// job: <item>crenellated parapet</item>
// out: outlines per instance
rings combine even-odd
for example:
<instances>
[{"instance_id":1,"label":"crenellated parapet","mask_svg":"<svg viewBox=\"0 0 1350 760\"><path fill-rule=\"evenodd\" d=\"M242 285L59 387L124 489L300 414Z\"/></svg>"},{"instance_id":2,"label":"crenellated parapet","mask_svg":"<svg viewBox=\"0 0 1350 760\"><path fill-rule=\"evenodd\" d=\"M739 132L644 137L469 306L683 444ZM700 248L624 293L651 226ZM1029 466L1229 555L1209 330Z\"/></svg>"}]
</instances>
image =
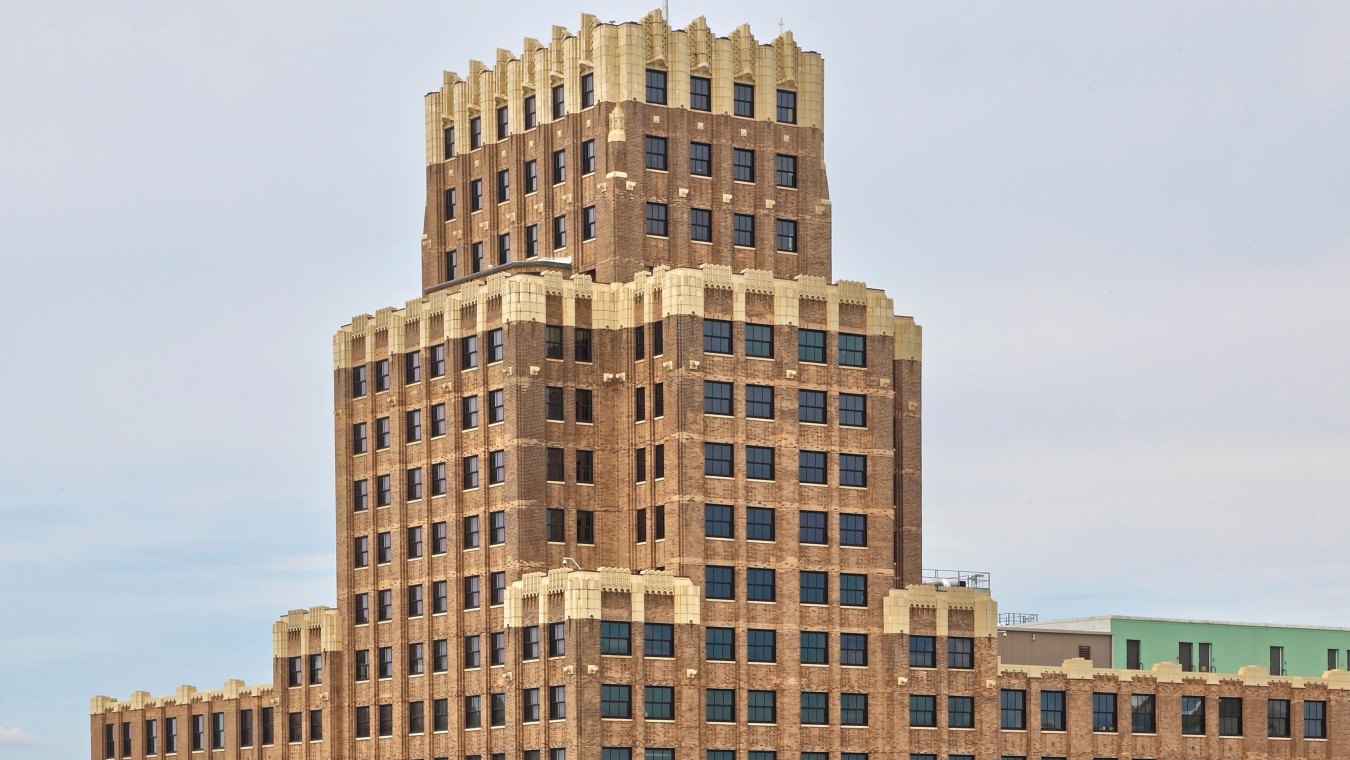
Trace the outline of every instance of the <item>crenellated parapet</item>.
<instances>
[{"instance_id":1,"label":"crenellated parapet","mask_svg":"<svg viewBox=\"0 0 1350 760\"><path fill-rule=\"evenodd\" d=\"M625 568L601 568L594 571L585 571L557 568L545 573L528 573L507 588L504 618L506 626L510 628L540 624L556 619L601 619L604 593L627 595L633 620L645 620L645 602L648 595L673 597L673 622L679 624L699 624L701 620L701 590L688 578L657 570L644 570L636 574Z\"/></svg>"},{"instance_id":2,"label":"crenellated parapet","mask_svg":"<svg viewBox=\"0 0 1350 760\"><path fill-rule=\"evenodd\" d=\"M271 684L246 685L245 681L238 679L230 679L218 690L199 690L195 685L180 685L172 695L153 696L147 691L134 691L125 701L101 695L90 698L90 715L162 708L203 703L208 704L250 697L260 698L269 696L275 687Z\"/></svg>"},{"instance_id":3,"label":"crenellated parapet","mask_svg":"<svg viewBox=\"0 0 1350 760\"><path fill-rule=\"evenodd\" d=\"M444 71L441 87L425 96L427 164L431 165L471 148L468 123L479 117L484 144L503 139L497 132L496 109L507 105L508 135L527 129L524 100L533 96L537 124L545 124L594 104L646 99L646 70L667 72L667 104L677 108L691 108L690 76L710 80L710 114L736 115L734 85L753 85L753 119L775 120L778 90L796 93L795 125L823 129L823 59L818 53L801 49L787 30L766 44L756 39L747 25L738 26L723 38L714 34L701 16L682 29L672 29L660 11L651 11L640 22L602 23L594 15L584 14L576 33L555 25L547 45L533 38L525 39L519 55L499 49L493 65L471 60L465 75ZM557 85L564 109L555 117L552 104ZM450 127L455 127L453 151L445 149ZM588 95L583 95L582 76L589 75Z\"/></svg>"}]
</instances>

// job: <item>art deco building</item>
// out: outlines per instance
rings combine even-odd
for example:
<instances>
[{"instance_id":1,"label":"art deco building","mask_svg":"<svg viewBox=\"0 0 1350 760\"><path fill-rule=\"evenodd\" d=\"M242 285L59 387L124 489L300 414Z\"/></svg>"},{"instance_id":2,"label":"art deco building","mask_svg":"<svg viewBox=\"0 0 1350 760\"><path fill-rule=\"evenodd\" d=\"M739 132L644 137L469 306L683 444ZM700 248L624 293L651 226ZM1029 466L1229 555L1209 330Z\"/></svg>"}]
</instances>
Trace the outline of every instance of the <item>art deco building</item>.
<instances>
[{"instance_id":1,"label":"art deco building","mask_svg":"<svg viewBox=\"0 0 1350 760\"><path fill-rule=\"evenodd\" d=\"M580 27L450 75L426 98L427 192L420 295L402 307L356 317L334 336L337 607L294 611L275 624L272 684L93 700L91 757L539 760L840 760L982 757L1218 757L1238 746L1284 758L1350 754L1347 679L1274 679L1255 668L1239 675L1093 669L1090 662L999 669L995 606L979 578L927 585L921 566L920 445L920 329L882 291L832 279L831 210L823 156L823 60L785 33L763 45L743 26L719 38L700 20L679 31L654 12L638 23L603 24L586 15ZM1290 737L1265 737L1268 700L1282 701ZM1219 736L1233 712L1237 699L1239 742Z\"/></svg>"}]
</instances>

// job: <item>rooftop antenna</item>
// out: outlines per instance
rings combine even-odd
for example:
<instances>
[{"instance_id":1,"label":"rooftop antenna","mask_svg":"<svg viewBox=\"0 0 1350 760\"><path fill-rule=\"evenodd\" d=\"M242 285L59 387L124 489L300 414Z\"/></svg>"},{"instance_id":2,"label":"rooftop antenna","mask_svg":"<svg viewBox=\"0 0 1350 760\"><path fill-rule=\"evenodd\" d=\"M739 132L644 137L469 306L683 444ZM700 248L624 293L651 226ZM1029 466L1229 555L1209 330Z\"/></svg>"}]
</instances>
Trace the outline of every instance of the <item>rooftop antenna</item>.
<instances>
[{"instance_id":1,"label":"rooftop antenna","mask_svg":"<svg viewBox=\"0 0 1350 760\"><path fill-rule=\"evenodd\" d=\"M784 25L783 18L780 16L779 24L780 36L784 33Z\"/></svg>"},{"instance_id":2,"label":"rooftop antenna","mask_svg":"<svg viewBox=\"0 0 1350 760\"><path fill-rule=\"evenodd\" d=\"M670 20L669 9L669 4L668 0L663 0L662 11L664 19L668 24Z\"/></svg>"}]
</instances>

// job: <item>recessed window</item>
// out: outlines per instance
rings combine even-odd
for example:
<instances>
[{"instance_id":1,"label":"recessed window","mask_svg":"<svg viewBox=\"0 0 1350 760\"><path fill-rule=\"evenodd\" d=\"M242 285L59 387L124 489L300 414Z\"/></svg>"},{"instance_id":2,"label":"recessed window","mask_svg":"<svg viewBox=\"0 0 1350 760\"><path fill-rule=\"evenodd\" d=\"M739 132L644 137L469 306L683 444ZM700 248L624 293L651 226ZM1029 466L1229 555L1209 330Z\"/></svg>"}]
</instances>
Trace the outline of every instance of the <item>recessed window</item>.
<instances>
[{"instance_id":1,"label":"recessed window","mask_svg":"<svg viewBox=\"0 0 1350 760\"><path fill-rule=\"evenodd\" d=\"M1002 689L1000 693L1000 728L1007 730L1024 730L1026 726L1025 715L1025 690Z\"/></svg>"},{"instance_id":2,"label":"recessed window","mask_svg":"<svg viewBox=\"0 0 1350 760\"><path fill-rule=\"evenodd\" d=\"M752 446L746 445L746 478L752 480L775 480L775 468L774 447Z\"/></svg>"},{"instance_id":3,"label":"recessed window","mask_svg":"<svg viewBox=\"0 0 1350 760\"><path fill-rule=\"evenodd\" d=\"M925 695L911 694L909 698L910 727L933 727L937 726L936 703L936 695Z\"/></svg>"},{"instance_id":4,"label":"recessed window","mask_svg":"<svg viewBox=\"0 0 1350 760\"><path fill-rule=\"evenodd\" d=\"M747 634L747 661L752 662L771 663L776 662L776 631L769 629L748 629Z\"/></svg>"},{"instance_id":5,"label":"recessed window","mask_svg":"<svg viewBox=\"0 0 1350 760\"><path fill-rule=\"evenodd\" d=\"M538 180L538 169L536 160L530 160L525 162L523 166L524 184L524 190L526 194L537 192Z\"/></svg>"},{"instance_id":6,"label":"recessed window","mask_svg":"<svg viewBox=\"0 0 1350 760\"><path fill-rule=\"evenodd\" d=\"M732 477L734 473L733 458L733 444L717 443L705 443L705 476L716 477Z\"/></svg>"},{"instance_id":7,"label":"recessed window","mask_svg":"<svg viewBox=\"0 0 1350 760\"><path fill-rule=\"evenodd\" d=\"M448 610L448 582L443 580L432 582L432 614L445 614Z\"/></svg>"},{"instance_id":8,"label":"recessed window","mask_svg":"<svg viewBox=\"0 0 1350 760\"><path fill-rule=\"evenodd\" d=\"M475 212L480 211L483 206L483 188L481 179L473 179L470 183L470 211Z\"/></svg>"},{"instance_id":9,"label":"recessed window","mask_svg":"<svg viewBox=\"0 0 1350 760\"><path fill-rule=\"evenodd\" d=\"M524 97L523 102L523 117L524 127L526 130L531 129L537 126L537 109L536 96L532 94Z\"/></svg>"},{"instance_id":10,"label":"recessed window","mask_svg":"<svg viewBox=\"0 0 1350 760\"><path fill-rule=\"evenodd\" d=\"M1181 735L1203 735L1205 731L1205 698L1201 696L1181 696Z\"/></svg>"},{"instance_id":11,"label":"recessed window","mask_svg":"<svg viewBox=\"0 0 1350 760\"><path fill-rule=\"evenodd\" d=\"M584 140L581 145L581 166L583 175L588 175L593 174L596 170L596 157L595 140Z\"/></svg>"},{"instance_id":12,"label":"recessed window","mask_svg":"<svg viewBox=\"0 0 1350 760\"><path fill-rule=\"evenodd\" d=\"M797 170L797 156L785 154L777 154L775 160L775 177L776 185L780 187L793 188L798 187Z\"/></svg>"},{"instance_id":13,"label":"recessed window","mask_svg":"<svg viewBox=\"0 0 1350 760\"><path fill-rule=\"evenodd\" d=\"M731 415L733 411L733 384L729 382L704 380L704 414Z\"/></svg>"},{"instance_id":14,"label":"recessed window","mask_svg":"<svg viewBox=\"0 0 1350 760\"><path fill-rule=\"evenodd\" d=\"M645 168L663 171L667 169L667 138L648 135L645 138Z\"/></svg>"},{"instance_id":15,"label":"recessed window","mask_svg":"<svg viewBox=\"0 0 1350 760\"><path fill-rule=\"evenodd\" d=\"M860 427L865 427L867 423L866 404L867 399L866 395L841 393L839 397L839 424L843 426Z\"/></svg>"},{"instance_id":16,"label":"recessed window","mask_svg":"<svg viewBox=\"0 0 1350 760\"><path fill-rule=\"evenodd\" d=\"M481 605L481 581L480 576L467 576L463 580L463 599L464 609L478 609Z\"/></svg>"},{"instance_id":17,"label":"recessed window","mask_svg":"<svg viewBox=\"0 0 1350 760\"><path fill-rule=\"evenodd\" d=\"M382 359L375 362L375 388L376 392L380 392L387 391L390 387L390 363L388 359Z\"/></svg>"},{"instance_id":18,"label":"recessed window","mask_svg":"<svg viewBox=\"0 0 1350 760\"><path fill-rule=\"evenodd\" d=\"M708 688L706 692L706 721L711 722L725 722L732 723L736 722L735 709L735 689L718 689Z\"/></svg>"},{"instance_id":19,"label":"recessed window","mask_svg":"<svg viewBox=\"0 0 1350 760\"><path fill-rule=\"evenodd\" d=\"M705 504L705 536L716 538L734 538L734 522L732 505L710 504Z\"/></svg>"},{"instance_id":20,"label":"recessed window","mask_svg":"<svg viewBox=\"0 0 1350 760\"><path fill-rule=\"evenodd\" d=\"M538 253L538 224L532 224L525 227L525 259L534 258Z\"/></svg>"},{"instance_id":21,"label":"recessed window","mask_svg":"<svg viewBox=\"0 0 1350 760\"><path fill-rule=\"evenodd\" d=\"M867 543L867 522L866 515L860 514L840 514L839 518L840 528L840 546L866 547Z\"/></svg>"},{"instance_id":22,"label":"recessed window","mask_svg":"<svg viewBox=\"0 0 1350 760\"><path fill-rule=\"evenodd\" d=\"M470 490L479 487L479 459L477 455L470 455L462 458L462 486L464 490Z\"/></svg>"},{"instance_id":23,"label":"recessed window","mask_svg":"<svg viewBox=\"0 0 1350 760\"><path fill-rule=\"evenodd\" d=\"M747 214L733 214L733 242L734 246L751 247L755 246L755 219L753 215Z\"/></svg>"},{"instance_id":24,"label":"recessed window","mask_svg":"<svg viewBox=\"0 0 1350 760\"><path fill-rule=\"evenodd\" d=\"M1117 731L1117 695L1113 693L1094 693L1092 698L1093 712L1093 732L1108 732L1113 733Z\"/></svg>"},{"instance_id":25,"label":"recessed window","mask_svg":"<svg viewBox=\"0 0 1350 760\"><path fill-rule=\"evenodd\" d=\"M1143 734L1156 734L1156 694L1131 694L1131 727L1132 733Z\"/></svg>"},{"instance_id":26,"label":"recessed window","mask_svg":"<svg viewBox=\"0 0 1350 760\"><path fill-rule=\"evenodd\" d=\"M797 124L797 92L786 90L777 90L776 116L778 122L792 124Z\"/></svg>"},{"instance_id":27,"label":"recessed window","mask_svg":"<svg viewBox=\"0 0 1350 760\"><path fill-rule=\"evenodd\" d=\"M1041 691L1040 696L1041 731L1065 731L1065 691Z\"/></svg>"},{"instance_id":28,"label":"recessed window","mask_svg":"<svg viewBox=\"0 0 1350 760\"><path fill-rule=\"evenodd\" d=\"M1219 736L1243 736L1243 699L1239 697L1219 697Z\"/></svg>"},{"instance_id":29,"label":"recessed window","mask_svg":"<svg viewBox=\"0 0 1350 760\"><path fill-rule=\"evenodd\" d=\"M496 177L497 181L496 188L496 199L498 203L508 201L510 196L509 170L503 169L498 171Z\"/></svg>"},{"instance_id":30,"label":"recessed window","mask_svg":"<svg viewBox=\"0 0 1350 760\"><path fill-rule=\"evenodd\" d=\"M959 637L953 636L948 638L948 667L955 669L973 669L974 665L973 656L973 639L969 637Z\"/></svg>"},{"instance_id":31,"label":"recessed window","mask_svg":"<svg viewBox=\"0 0 1350 760\"><path fill-rule=\"evenodd\" d=\"M801 604L826 604L828 600L828 578L827 573L818 571L801 571L799 575L800 589L799 593Z\"/></svg>"},{"instance_id":32,"label":"recessed window","mask_svg":"<svg viewBox=\"0 0 1350 760\"><path fill-rule=\"evenodd\" d=\"M574 404L575 418L578 423L593 423L593 391L590 389L579 389L575 390Z\"/></svg>"},{"instance_id":33,"label":"recessed window","mask_svg":"<svg viewBox=\"0 0 1350 760\"><path fill-rule=\"evenodd\" d=\"M645 623L643 627L644 649L644 656L651 657L674 657L673 639L674 635L674 625L666 623Z\"/></svg>"},{"instance_id":34,"label":"recessed window","mask_svg":"<svg viewBox=\"0 0 1350 760\"><path fill-rule=\"evenodd\" d=\"M867 607L867 576L860 574L841 573L839 577L840 595L840 604L844 606Z\"/></svg>"},{"instance_id":35,"label":"recessed window","mask_svg":"<svg viewBox=\"0 0 1350 760\"><path fill-rule=\"evenodd\" d=\"M496 108L497 130L497 140L504 139L509 136L509 108L504 105Z\"/></svg>"},{"instance_id":36,"label":"recessed window","mask_svg":"<svg viewBox=\"0 0 1350 760\"><path fill-rule=\"evenodd\" d=\"M594 76L593 72L586 72L580 76L581 94L581 108L585 109L593 106L595 102Z\"/></svg>"},{"instance_id":37,"label":"recessed window","mask_svg":"<svg viewBox=\"0 0 1350 760\"><path fill-rule=\"evenodd\" d=\"M553 120L559 119L566 115L565 96L564 84L556 84L551 89L551 115Z\"/></svg>"},{"instance_id":38,"label":"recessed window","mask_svg":"<svg viewBox=\"0 0 1350 760\"><path fill-rule=\"evenodd\" d=\"M816 451L799 451L799 482L806 484L828 484L827 475L826 452Z\"/></svg>"},{"instance_id":39,"label":"recessed window","mask_svg":"<svg viewBox=\"0 0 1350 760\"><path fill-rule=\"evenodd\" d=\"M448 160L456 156L455 135L455 127L451 125L443 128L443 159Z\"/></svg>"},{"instance_id":40,"label":"recessed window","mask_svg":"<svg viewBox=\"0 0 1350 760\"><path fill-rule=\"evenodd\" d=\"M772 508L762 507L746 507L746 539L754 541L775 541L775 512Z\"/></svg>"},{"instance_id":41,"label":"recessed window","mask_svg":"<svg viewBox=\"0 0 1350 760\"><path fill-rule=\"evenodd\" d=\"M488 331L486 335L487 361L489 364L499 362L504 359L504 340L502 328L496 328Z\"/></svg>"},{"instance_id":42,"label":"recessed window","mask_svg":"<svg viewBox=\"0 0 1350 760\"><path fill-rule=\"evenodd\" d=\"M707 627L705 635L705 659L712 661L730 661L735 659L735 630L731 628Z\"/></svg>"},{"instance_id":43,"label":"recessed window","mask_svg":"<svg viewBox=\"0 0 1350 760\"><path fill-rule=\"evenodd\" d=\"M866 347L865 336L853 334L840 333L838 337L839 343L839 364L842 366L863 367L867 366L866 357Z\"/></svg>"},{"instance_id":44,"label":"recessed window","mask_svg":"<svg viewBox=\"0 0 1350 760\"><path fill-rule=\"evenodd\" d=\"M703 319L703 348L706 353L732 354L732 325L730 321L711 319Z\"/></svg>"},{"instance_id":45,"label":"recessed window","mask_svg":"<svg viewBox=\"0 0 1350 760\"><path fill-rule=\"evenodd\" d=\"M701 242L712 242L711 210L707 209L690 208L690 240Z\"/></svg>"},{"instance_id":46,"label":"recessed window","mask_svg":"<svg viewBox=\"0 0 1350 760\"><path fill-rule=\"evenodd\" d=\"M503 422L505 418L504 411L504 389L495 389L488 392L488 421L490 424Z\"/></svg>"},{"instance_id":47,"label":"recessed window","mask_svg":"<svg viewBox=\"0 0 1350 760\"><path fill-rule=\"evenodd\" d=\"M646 102L663 105L667 104L667 73L660 70L646 69Z\"/></svg>"},{"instance_id":48,"label":"recessed window","mask_svg":"<svg viewBox=\"0 0 1350 760\"><path fill-rule=\"evenodd\" d=\"M471 272L476 273L481 272L484 267L484 254L482 242L475 242L471 244Z\"/></svg>"},{"instance_id":49,"label":"recessed window","mask_svg":"<svg viewBox=\"0 0 1350 760\"><path fill-rule=\"evenodd\" d=\"M733 148L733 180L753 183L755 179L755 154L753 150L738 148Z\"/></svg>"},{"instance_id":50,"label":"recessed window","mask_svg":"<svg viewBox=\"0 0 1350 760\"><path fill-rule=\"evenodd\" d=\"M771 724L776 723L776 692L768 690L756 690L752 689L747 691L747 722L754 724ZM761 760L762 752L750 752L751 756L757 760Z\"/></svg>"},{"instance_id":51,"label":"recessed window","mask_svg":"<svg viewBox=\"0 0 1350 760\"><path fill-rule=\"evenodd\" d=\"M550 447L546 451L546 479L550 482L565 482L564 452L563 448ZM549 541L563 541L562 538L553 538L554 534L561 535L562 527L560 519L556 526L550 521ZM561 514L562 510L549 509L549 519L552 520L555 512Z\"/></svg>"},{"instance_id":52,"label":"recessed window","mask_svg":"<svg viewBox=\"0 0 1350 760\"><path fill-rule=\"evenodd\" d=\"M754 85L743 83L734 83L733 88L733 102L734 108L733 112L735 116L754 118Z\"/></svg>"},{"instance_id":53,"label":"recessed window","mask_svg":"<svg viewBox=\"0 0 1350 760\"><path fill-rule=\"evenodd\" d=\"M825 363L825 335L824 331L805 329L798 329L798 356L800 362Z\"/></svg>"},{"instance_id":54,"label":"recessed window","mask_svg":"<svg viewBox=\"0 0 1350 760\"><path fill-rule=\"evenodd\" d=\"M705 594L707 599L734 599L734 569L730 567L709 565L705 567Z\"/></svg>"},{"instance_id":55,"label":"recessed window","mask_svg":"<svg viewBox=\"0 0 1350 760\"><path fill-rule=\"evenodd\" d=\"M552 184L556 185L564 182L566 178L566 154L565 150L557 150L552 153L552 173L551 178Z\"/></svg>"},{"instance_id":56,"label":"recessed window","mask_svg":"<svg viewBox=\"0 0 1350 760\"><path fill-rule=\"evenodd\" d=\"M775 223L775 236L776 250L794 253L798 251L797 223L795 220L777 219Z\"/></svg>"},{"instance_id":57,"label":"recessed window","mask_svg":"<svg viewBox=\"0 0 1350 760\"><path fill-rule=\"evenodd\" d=\"M674 720L674 707L673 686L646 686L644 690L644 718L651 720Z\"/></svg>"},{"instance_id":58,"label":"recessed window","mask_svg":"<svg viewBox=\"0 0 1350 760\"><path fill-rule=\"evenodd\" d=\"M751 385L745 385L745 408L747 417L761 419L773 419L775 415L774 410L774 390L773 386Z\"/></svg>"},{"instance_id":59,"label":"recessed window","mask_svg":"<svg viewBox=\"0 0 1350 760\"><path fill-rule=\"evenodd\" d=\"M668 237L668 205L660 203L648 202L646 206L646 234L655 236Z\"/></svg>"},{"instance_id":60,"label":"recessed window","mask_svg":"<svg viewBox=\"0 0 1350 760\"><path fill-rule=\"evenodd\" d=\"M712 176L712 149L710 144L698 142L690 142L689 171L691 175L700 176Z\"/></svg>"},{"instance_id":61,"label":"recessed window","mask_svg":"<svg viewBox=\"0 0 1350 760\"><path fill-rule=\"evenodd\" d=\"M767 358L772 358L774 354L774 346L773 325L746 323L745 328L745 348L747 356Z\"/></svg>"},{"instance_id":62,"label":"recessed window","mask_svg":"<svg viewBox=\"0 0 1350 760\"><path fill-rule=\"evenodd\" d=\"M828 664L828 633L819 631L801 631L800 636L800 658L802 664Z\"/></svg>"},{"instance_id":63,"label":"recessed window","mask_svg":"<svg viewBox=\"0 0 1350 760\"><path fill-rule=\"evenodd\" d=\"M776 595L775 570L767 568L747 568L747 601L775 601Z\"/></svg>"},{"instance_id":64,"label":"recessed window","mask_svg":"<svg viewBox=\"0 0 1350 760\"><path fill-rule=\"evenodd\" d=\"M690 76L690 110L711 111L711 79L706 77Z\"/></svg>"},{"instance_id":65,"label":"recessed window","mask_svg":"<svg viewBox=\"0 0 1350 760\"><path fill-rule=\"evenodd\" d=\"M581 484L594 484L594 476L593 451L587 450L579 450L575 451L576 459L576 483ZM578 535L578 543L593 543L593 537L587 537ZM584 513L579 512L578 514L594 514L588 512Z\"/></svg>"},{"instance_id":66,"label":"recessed window","mask_svg":"<svg viewBox=\"0 0 1350 760\"><path fill-rule=\"evenodd\" d=\"M476 149L482 146L482 135L481 118L476 116L471 118L469 123L470 129L470 145L471 149Z\"/></svg>"},{"instance_id":67,"label":"recessed window","mask_svg":"<svg viewBox=\"0 0 1350 760\"><path fill-rule=\"evenodd\" d=\"M800 723L804 725L829 725L828 692L802 692L800 698Z\"/></svg>"},{"instance_id":68,"label":"recessed window","mask_svg":"<svg viewBox=\"0 0 1350 760\"><path fill-rule=\"evenodd\" d=\"M461 364L460 366L461 370L470 369L477 366L478 346L478 340L477 335L471 335L461 338Z\"/></svg>"},{"instance_id":69,"label":"recessed window","mask_svg":"<svg viewBox=\"0 0 1350 760\"><path fill-rule=\"evenodd\" d=\"M566 247L566 215L560 215L553 218L552 229L552 247L555 251Z\"/></svg>"},{"instance_id":70,"label":"recessed window","mask_svg":"<svg viewBox=\"0 0 1350 760\"><path fill-rule=\"evenodd\" d=\"M867 459L865 455L855 454L841 454L839 456L839 477L841 486L854 487L867 487Z\"/></svg>"},{"instance_id":71,"label":"recessed window","mask_svg":"<svg viewBox=\"0 0 1350 760\"><path fill-rule=\"evenodd\" d=\"M800 511L799 516L799 543L822 545L828 543L827 513L820 511Z\"/></svg>"},{"instance_id":72,"label":"recessed window","mask_svg":"<svg viewBox=\"0 0 1350 760\"><path fill-rule=\"evenodd\" d=\"M823 424L826 422L826 393L822 391L802 389L798 392L799 422Z\"/></svg>"},{"instance_id":73,"label":"recessed window","mask_svg":"<svg viewBox=\"0 0 1350 760\"><path fill-rule=\"evenodd\" d=\"M589 206L582 209L582 240L590 240L595 238L597 234L597 223L596 208L593 206Z\"/></svg>"}]
</instances>

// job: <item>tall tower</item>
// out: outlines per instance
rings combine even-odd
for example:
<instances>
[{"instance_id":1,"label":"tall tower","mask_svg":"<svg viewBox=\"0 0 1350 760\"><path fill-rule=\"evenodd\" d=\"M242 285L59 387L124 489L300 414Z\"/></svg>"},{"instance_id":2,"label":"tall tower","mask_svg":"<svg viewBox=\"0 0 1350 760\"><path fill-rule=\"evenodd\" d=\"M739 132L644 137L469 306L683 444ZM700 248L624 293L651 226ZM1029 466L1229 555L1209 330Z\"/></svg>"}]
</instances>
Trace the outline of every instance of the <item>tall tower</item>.
<instances>
[{"instance_id":1,"label":"tall tower","mask_svg":"<svg viewBox=\"0 0 1350 760\"><path fill-rule=\"evenodd\" d=\"M576 35L556 27L548 46L528 39L520 56L500 50L492 68L476 61L427 97L427 197L420 299L355 320L335 336L339 600L355 665L341 699L360 716L352 727L357 757L562 756L624 760L623 751L669 750L684 758L707 747L764 751L804 747L867 752L869 733L796 727L797 691L813 692L836 728L876 708L892 671L881 664L882 601L894 586L919 581L919 329L882 292L849 282L831 284L830 203L823 159L823 61L785 34L763 45L743 26L718 39L701 19L676 31L655 11L639 23L603 24L586 15Z\"/></svg>"}]
</instances>

